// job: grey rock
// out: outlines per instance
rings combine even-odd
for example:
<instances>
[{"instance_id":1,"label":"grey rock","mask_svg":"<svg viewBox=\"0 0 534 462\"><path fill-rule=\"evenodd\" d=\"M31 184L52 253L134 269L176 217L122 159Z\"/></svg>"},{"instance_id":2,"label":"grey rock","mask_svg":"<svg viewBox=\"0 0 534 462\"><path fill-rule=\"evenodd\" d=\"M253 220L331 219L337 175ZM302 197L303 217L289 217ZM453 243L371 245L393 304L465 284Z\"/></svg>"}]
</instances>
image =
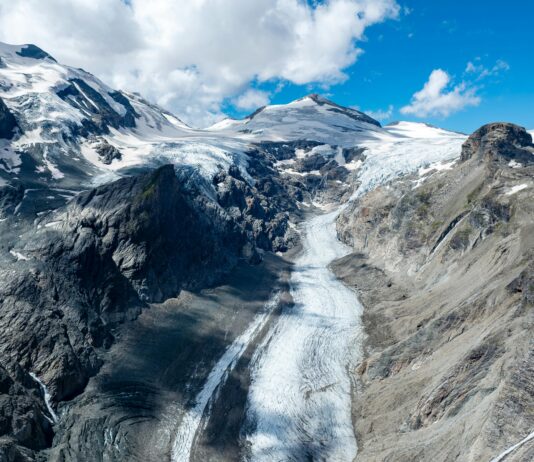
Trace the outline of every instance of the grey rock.
<instances>
[{"instance_id":1,"label":"grey rock","mask_svg":"<svg viewBox=\"0 0 534 462\"><path fill-rule=\"evenodd\" d=\"M95 149L102 162L107 165L111 164L115 160L122 160L122 153L115 147L109 144L105 139L101 139L95 147Z\"/></svg>"},{"instance_id":2,"label":"grey rock","mask_svg":"<svg viewBox=\"0 0 534 462\"><path fill-rule=\"evenodd\" d=\"M33 44L27 44L22 47L17 53L21 57L37 59L39 60L44 59L50 59L56 61L53 57L40 48Z\"/></svg>"},{"instance_id":3,"label":"grey rock","mask_svg":"<svg viewBox=\"0 0 534 462\"><path fill-rule=\"evenodd\" d=\"M532 141L532 136L522 127L509 123L492 123L483 126L473 133L464 144L462 147L461 160L465 161L474 157L481 159L497 161L499 160L508 161L512 160L522 163L534 163L534 156L532 151L524 148L533 148Z\"/></svg>"},{"instance_id":4,"label":"grey rock","mask_svg":"<svg viewBox=\"0 0 534 462\"><path fill-rule=\"evenodd\" d=\"M18 126L17 122L14 116L6 105L4 101L0 98L0 138L10 139L13 137L15 130Z\"/></svg>"},{"instance_id":5,"label":"grey rock","mask_svg":"<svg viewBox=\"0 0 534 462\"><path fill-rule=\"evenodd\" d=\"M531 186L509 195L514 186L531 183L533 173L531 137L521 127L505 123L482 126L464 143L461 160L450 171L436 172L414 189L413 182L419 176L408 175L369 192L348 206L338 219L338 236L353 248L355 253L339 261L333 266L339 276L359 291L364 308L363 321L366 331L365 358L355 370L354 420L361 461L396 460L405 462L416 460L489 460L525 437L534 425L534 396L529 378L534 367L532 343L533 313L532 268L534 241L531 236L534 201ZM526 447L513 455L511 460L528 460ZM508 165L511 160L521 163L521 167Z\"/></svg>"}]
</instances>

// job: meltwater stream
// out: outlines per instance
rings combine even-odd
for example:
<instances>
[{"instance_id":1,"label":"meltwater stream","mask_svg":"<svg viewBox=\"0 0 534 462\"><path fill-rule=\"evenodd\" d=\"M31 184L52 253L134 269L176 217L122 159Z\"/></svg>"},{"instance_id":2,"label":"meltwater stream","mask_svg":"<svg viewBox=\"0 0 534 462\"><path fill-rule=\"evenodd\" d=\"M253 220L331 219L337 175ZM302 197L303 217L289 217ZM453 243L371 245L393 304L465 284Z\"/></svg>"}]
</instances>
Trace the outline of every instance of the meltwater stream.
<instances>
[{"instance_id":1,"label":"meltwater stream","mask_svg":"<svg viewBox=\"0 0 534 462\"><path fill-rule=\"evenodd\" d=\"M302 252L296 263L291 279L291 292L295 303L294 307L281 315L264 345L256 353L248 399L246 427L248 431L247 441L249 450L248 459L254 461L352 461L356 454L357 448L351 417L351 384L348 369L359 354L359 348L361 306L354 292L341 283L328 268L329 263L349 252L348 248L338 241L335 230L335 219L339 211L313 217L305 226Z\"/></svg>"}]
</instances>

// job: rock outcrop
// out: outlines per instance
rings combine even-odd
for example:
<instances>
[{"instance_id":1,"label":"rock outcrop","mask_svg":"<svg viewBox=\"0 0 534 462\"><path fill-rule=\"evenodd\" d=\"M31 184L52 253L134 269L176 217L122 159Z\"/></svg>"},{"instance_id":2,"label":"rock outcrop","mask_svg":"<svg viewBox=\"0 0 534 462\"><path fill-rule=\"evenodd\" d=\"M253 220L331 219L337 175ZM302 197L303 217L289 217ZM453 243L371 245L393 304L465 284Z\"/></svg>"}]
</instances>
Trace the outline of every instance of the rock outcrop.
<instances>
[{"instance_id":1,"label":"rock outcrop","mask_svg":"<svg viewBox=\"0 0 534 462\"><path fill-rule=\"evenodd\" d=\"M110 144L104 139L102 139L96 144L95 149L100 159L104 164L109 165L115 160L122 160L122 154L117 148Z\"/></svg>"},{"instance_id":2,"label":"rock outcrop","mask_svg":"<svg viewBox=\"0 0 534 462\"><path fill-rule=\"evenodd\" d=\"M39 401L40 388L32 378L18 366L14 366L10 372L0 365L0 460L4 461L19 460L23 461L32 460L32 450L43 449L49 445L52 437L51 422L46 410Z\"/></svg>"},{"instance_id":3,"label":"rock outcrop","mask_svg":"<svg viewBox=\"0 0 534 462\"><path fill-rule=\"evenodd\" d=\"M6 105L4 101L0 97L0 138L11 139L17 126L17 122L15 118Z\"/></svg>"},{"instance_id":4,"label":"rock outcrop","mask_svg":"<svg viewBox=\"0 0 534 462\"><path fill-rule=\"evenodd\" d=\"M487 160L511 162L512 161L530 163L534 163L534 147L532 144L532 136L522 127L509 123L491 123L481 127L471 135L462 147L461 160L465 161L473 157L485 158Z\"/></svg>"}]
</instances>

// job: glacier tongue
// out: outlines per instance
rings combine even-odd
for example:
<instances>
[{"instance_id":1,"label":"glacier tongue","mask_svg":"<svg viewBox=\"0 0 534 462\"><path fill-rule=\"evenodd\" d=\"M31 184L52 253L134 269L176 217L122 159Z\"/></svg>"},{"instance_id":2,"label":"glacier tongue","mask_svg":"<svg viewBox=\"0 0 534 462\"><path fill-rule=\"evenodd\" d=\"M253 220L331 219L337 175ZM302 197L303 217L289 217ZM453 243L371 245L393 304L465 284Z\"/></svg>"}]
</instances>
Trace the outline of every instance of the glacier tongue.
<instances>
[{"instance_id":1,"label":"glacier tongue","mask_svg":"<svg viewBox=\"0 0 534 462\"><path fill-rule=\"evenodd\" d=\"M185 462L189 461L195 437L202 424L202 418L209 418L209 413L206 409L237 363L247 348L268 321L270 314L276 307L278 303L278 294L277 292L267 304L263 312L259 314L245 331L230 345L211 371L205 384L196 397L194 406L185 413L176 434L171 455L172 462Z\"/></svg>"},{"instance_id":2,"label":"glacier tongue","mask_svg":"<svg viewBox=\"0 0 534 462\"><path fill-rule=\"evenodd\" d=\"M247 438L250 445L250 461L311 460L348 461L356 455L357 448L351 418L351 384L348 372L350 361L358 360L358 341L361 334L360 314L362 308L354 292L338 281L327 266L331 261L348 253L349 249L337 240L335 226L336 211L317 216L305 224L304 247L291 279L291 291L294 301L294 307L282 314L270 334L269 341L257 352L248 399L247 427L254 430Z\"/></svg>"}]
</instances>

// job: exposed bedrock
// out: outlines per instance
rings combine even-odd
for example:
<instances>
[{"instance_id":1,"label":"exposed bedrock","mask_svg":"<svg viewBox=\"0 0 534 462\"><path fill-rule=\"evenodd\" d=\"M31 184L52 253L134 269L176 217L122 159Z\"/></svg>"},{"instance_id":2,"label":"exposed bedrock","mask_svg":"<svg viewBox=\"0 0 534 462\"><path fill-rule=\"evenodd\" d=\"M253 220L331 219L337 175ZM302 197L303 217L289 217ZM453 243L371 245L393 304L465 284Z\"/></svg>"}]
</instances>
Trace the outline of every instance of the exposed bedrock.
<instances>
[{"instance_id":1,"label":"exposed bedrock","mask_svg":"<svg viewBox=\"0 0 534 462\"><path fill-rule=\"evenodd\" d=\"M214 284L242 259L252 262L261 260L257 248L277 249L289 246L288 214L279 211L266 196L250 188L234 169L216 178L217 197L213 197L213 187L188 169L179 169L166 165L154 171L123 179L82 193L63 207L38 219L33 227L21 235L4 260L0 272L0 345L1 365L11 372L18 370L35 373L48 387L53 405L79 394L102 365L102 353L115 342L115 329L119 324L136 318L147 303L160 302L177 295L183 289L194 290ZM51 440L50 429L40 412L31 412L30 405L42 410L43 396L35 382L29 399L16 382L1 389L1 398L10 400L23 410L31 436L20 436L21 420L9 415L0 423L2 435L13 440L6 448L20 447L31 450L46 446ZM8 214L18 190L10 188L4 200Z\"/></svg>"},{"instance_id":2,"label":"exposed bedrock","mask_svg":"<svg viewBox=\"0 0 534 462\"><path fill-rule=\"evenodd\" d=\"M14 132L18 125L15 118L6 105L4 101L0 97L0 139L3 138L10 139L14 134Z\"/></svg>"}]
</instances>

